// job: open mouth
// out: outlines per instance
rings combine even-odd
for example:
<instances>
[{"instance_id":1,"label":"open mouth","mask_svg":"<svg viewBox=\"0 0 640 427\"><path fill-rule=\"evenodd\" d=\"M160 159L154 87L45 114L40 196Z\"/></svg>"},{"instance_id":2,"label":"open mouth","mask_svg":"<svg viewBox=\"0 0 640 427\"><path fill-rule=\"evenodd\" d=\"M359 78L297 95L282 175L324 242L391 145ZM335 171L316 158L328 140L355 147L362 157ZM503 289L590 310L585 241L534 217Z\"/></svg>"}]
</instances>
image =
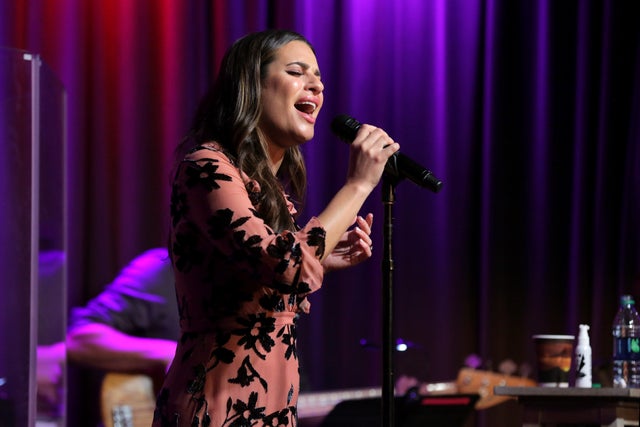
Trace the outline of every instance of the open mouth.
<instances>
[{"instance_id":1,"label":"open mouth","mask_svg":"<svg viewBox=\"0 0 640 427\"><path fill-rule=\"evenodd\" d=\"M303 102L297 103L295 104L295 108L300 111L307 114L312 114L318 106L314 103L309 101L305 101Z\"/></svg>"}]
</instances>

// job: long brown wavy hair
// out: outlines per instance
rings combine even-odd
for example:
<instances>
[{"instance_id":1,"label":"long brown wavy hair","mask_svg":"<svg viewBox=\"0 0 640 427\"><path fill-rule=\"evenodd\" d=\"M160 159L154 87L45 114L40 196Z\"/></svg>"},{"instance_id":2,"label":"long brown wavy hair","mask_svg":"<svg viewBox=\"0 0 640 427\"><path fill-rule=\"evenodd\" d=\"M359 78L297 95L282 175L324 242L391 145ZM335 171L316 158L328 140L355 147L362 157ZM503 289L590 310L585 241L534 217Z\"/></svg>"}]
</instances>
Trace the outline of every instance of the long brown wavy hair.
<instances>
[{"instance_id":1,"label":"long brown wavy hair","mask_svg":"<svg viewBox=\"0 0 640 427\"><path fill-rule=\"evenodd\" d=\"M211 141L217 141L233 159L240 170L259 183L262 191L258 211L266 223L276 231L294 230L295 224L288 211L282 191L287 191L299 208L303 202L306 188L306 168L299 147L295 146L287 149L282 163L276 176L271 172L266 141L261 138L257 125L262 112L261 101L262 80L266 77L267 67L274 59L278 49L292 41L303 41L315 52L310 42L298 33L285 30L268 30L247 35L236 41L224 56L215 84L202 100L195 116L191 129L176 150L178 163L182 160L188 151L200 144Z\"/></svg>"}]
</instances>

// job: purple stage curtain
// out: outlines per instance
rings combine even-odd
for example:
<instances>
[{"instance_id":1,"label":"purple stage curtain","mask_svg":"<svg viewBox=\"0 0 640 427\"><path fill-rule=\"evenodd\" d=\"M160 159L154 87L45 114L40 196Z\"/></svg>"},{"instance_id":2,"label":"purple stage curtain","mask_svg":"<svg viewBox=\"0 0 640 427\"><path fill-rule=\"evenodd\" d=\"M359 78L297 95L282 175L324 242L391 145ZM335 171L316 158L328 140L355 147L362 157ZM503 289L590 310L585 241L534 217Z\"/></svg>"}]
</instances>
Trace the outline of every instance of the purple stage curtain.
<instances>
[{"instance_id":1,"label":"purple stage curtain","mask_svg":"<svg viewBox=\"0 0 640 427\"><path fill-rule=\"evenodd\" d=\"M608 370L612 348L610 328L620 294L631 293L640 301L640 37L638 5L634 1L372 0L173 1L169 0L17 0L0 4L0 45L39 53L66 86L69 101L70 305L81 304L97 293L134 254L166 242L170 167L174 147L186 129L199 98L211 82L223 52L233 40L248 32L273 27L297 29L315 45L325 87L325 102L314 140L304 146L309 170L309 193L303 219L319 212L343 182L349 148L329 132L332 117L342 113L384 128L401 144L401 150L445 181L437 195L404 180L396 186L393 221L393 273L396 336L412 343L408 351L395 354L395 375L408 374L427 382L453 380L468 354L479 354L485 368L496 368L504 358L519 364L533 364L533 333L576 334L580 323L590 324L594 366ZM379 190L372 195L363 211L374 211L374 259L354 269L328 275L321 291L311 297L312 314L300 320L299 340L305 383L312 390L360 387L381 384L383 205Z\"/></svg>"}]
</instances>

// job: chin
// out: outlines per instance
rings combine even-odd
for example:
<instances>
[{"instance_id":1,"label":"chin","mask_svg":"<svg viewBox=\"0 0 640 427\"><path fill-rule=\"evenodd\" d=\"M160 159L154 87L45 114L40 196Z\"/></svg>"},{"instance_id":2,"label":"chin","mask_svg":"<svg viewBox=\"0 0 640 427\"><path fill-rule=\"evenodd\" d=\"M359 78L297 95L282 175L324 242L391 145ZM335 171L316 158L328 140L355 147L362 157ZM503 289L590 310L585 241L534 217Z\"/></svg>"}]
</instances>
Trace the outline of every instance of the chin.
<instances>
[{"instance_id":1,"label":"chin","mask_svg":"<svg viewBox=\"0 0 640 427\"><path fill-rule=\"evenodd\" d=\"M308 142L313 139L314 135L314 133L309 134L311 135L306 135L301 141L302 145L303 144L307 142Z\"/></svg>"},{"instance_id":2,"label":"chin","mask_svg":"<svg viewBox=\"0 0 640 427\"><path fill-rule=\"evenodd\" d=\"M314 136L315 135L315 131L314 126L308 126L303 129L300 129L300 134L302 138L306 141L307 141L311 140Z\"/></svg>"},{"instance_id":3,"label":"chin","mask_svg":"<svg viewBox=\"0 0 640 427\"><path fill-rule=\"evenodd\" d=\"M308 132L304 131L306 132L298 132L294 134L290 135L290 140L295 144L293 145L298 145L306 143L314 137L314 132Z\"/></svg>"}]
</instances>

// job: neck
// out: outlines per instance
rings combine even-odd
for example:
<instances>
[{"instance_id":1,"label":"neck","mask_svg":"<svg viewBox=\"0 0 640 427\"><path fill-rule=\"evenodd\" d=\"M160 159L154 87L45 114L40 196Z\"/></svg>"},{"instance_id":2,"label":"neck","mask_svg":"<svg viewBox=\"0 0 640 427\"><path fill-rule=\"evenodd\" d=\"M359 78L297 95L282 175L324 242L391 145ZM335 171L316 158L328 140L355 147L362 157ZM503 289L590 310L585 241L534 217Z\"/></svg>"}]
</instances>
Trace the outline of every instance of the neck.
<instances>
[{"instance_id":1,"label":"neck","mask_svg":"<svg viewBox=\"0 0 640 427\"><path fill-rule=\"evenodd\" d=\"M284 150L270 146L269 150L269 154L270 162L271 163L270 167L274 175L276 175L283 161L285 153Z\"/></svg>"},{"instance_id":2,"label":"neck","mask_svg":"<svg viewBox=\"0 0 640 427\"><path fill-rule=\"evenodd\" d=\"M277 173L281 164L283 159L282 158L276 162L271 164L271 169L274 175L277 175Z\"/></svg>"}]
</instances>

